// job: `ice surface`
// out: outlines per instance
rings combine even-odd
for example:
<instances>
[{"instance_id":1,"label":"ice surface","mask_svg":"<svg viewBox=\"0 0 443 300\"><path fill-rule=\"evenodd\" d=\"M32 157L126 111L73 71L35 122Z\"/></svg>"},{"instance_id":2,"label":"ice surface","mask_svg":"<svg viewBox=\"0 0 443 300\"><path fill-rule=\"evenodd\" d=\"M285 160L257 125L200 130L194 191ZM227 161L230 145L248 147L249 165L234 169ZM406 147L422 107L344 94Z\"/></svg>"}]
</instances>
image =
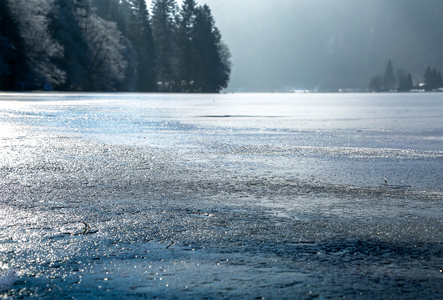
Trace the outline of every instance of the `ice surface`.
<instances>
[{"instance_id":1,"label":"ice surface","mask_svg":"<svg viewBox=\"0 0 443 300\"><path fill-rule=\"evenodd\" d=\"M2 296L14 298L190 298L357 298L437 298L442 294L443 240L443 183L441 176L443 161L443 105L440 94L350 95L277 95L271 94L193 95L20 93L0 95L0 255Z\"/></svg>"}]
</instances>

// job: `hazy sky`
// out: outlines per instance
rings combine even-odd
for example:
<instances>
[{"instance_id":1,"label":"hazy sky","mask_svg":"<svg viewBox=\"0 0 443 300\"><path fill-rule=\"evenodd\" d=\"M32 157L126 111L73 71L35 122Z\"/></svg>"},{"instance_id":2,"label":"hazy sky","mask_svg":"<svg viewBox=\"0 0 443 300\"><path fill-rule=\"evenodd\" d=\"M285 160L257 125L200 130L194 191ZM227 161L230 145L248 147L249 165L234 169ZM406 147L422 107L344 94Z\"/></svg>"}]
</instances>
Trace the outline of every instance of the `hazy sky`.
<instances>
[{"instance_id":1,"label":"hazy sky","mask_svg":"<svg viewBox=\"0 0 443 300\"><path fill-rule=\"evenodd\" d=\"M270 91L287 86L306 88L344 88L348 87L367 88L370 77L383 73L388 60L392 59L395 69L402 68L412 73L416 82L421 81L423 73L429 64L443 70L443 1L439 0L309 0L200 0L199 4L208 4L211 8L217 24L232 53L233 70L229 89L234 90L243 87L249 90Z\"/></svg>"}]
</instances>

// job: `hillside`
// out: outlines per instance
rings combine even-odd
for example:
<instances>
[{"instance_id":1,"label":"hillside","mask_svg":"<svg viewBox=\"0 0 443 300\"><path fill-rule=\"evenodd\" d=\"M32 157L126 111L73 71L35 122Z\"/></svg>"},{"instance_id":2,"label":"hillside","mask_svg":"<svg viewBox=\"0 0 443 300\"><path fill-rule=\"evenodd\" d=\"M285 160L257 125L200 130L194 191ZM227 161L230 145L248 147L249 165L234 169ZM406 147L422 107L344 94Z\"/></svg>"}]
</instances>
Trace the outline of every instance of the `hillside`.
<instances>
[{"instance_id":1,"label":"hillside","mask_svg":"<svg viewBox=\"0 0 443 300\"><path fill-rule=\"evenodd\" d=\"M395 71L400 68L412 73L415 82L423 81L423 75L428 65L443 69L443 1L435 0L392 0L388 1L382 0L361 1L347 0L336 1L322 0L279 0L273 1L251 0L237 1L205 0L211 7L219 28L223 32L225 40L230 46L233 57L233 70L230 86L232 90L243 88L262 91L279 89L285 86L292 86L304 88L367 88L371 77L383 72L389 59L392 59Z\"/></svg>"}]
</instances>

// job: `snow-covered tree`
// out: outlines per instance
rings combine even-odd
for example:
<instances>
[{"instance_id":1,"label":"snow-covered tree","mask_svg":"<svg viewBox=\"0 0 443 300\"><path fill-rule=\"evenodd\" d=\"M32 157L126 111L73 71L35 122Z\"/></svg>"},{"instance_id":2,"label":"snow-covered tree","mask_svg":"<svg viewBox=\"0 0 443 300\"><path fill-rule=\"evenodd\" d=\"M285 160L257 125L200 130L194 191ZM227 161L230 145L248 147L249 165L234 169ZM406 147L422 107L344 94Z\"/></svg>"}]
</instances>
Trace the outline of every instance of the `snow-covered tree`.
<instances>
[{"instance_id":1,"label":"snow-covered tree","mask_svg":"<svg viewBox=\"0 0 443 300\"><path fill-rule=\"evenodd\" d=\"M123 37L117 29L115 23L111 23L98 18L91 18L90 22L90 29L84 34L88 42L90 60L90 64L88 67L91 83L90 90L113 90L118 82L124 79L124 76L127 65L127 63L123 56L124 46L122 42Z\"/></svg>"},{"instance_id":2,"label":"snow-covered tree","mask_svg":"<svg viewBox=\"0 0 443 300\"><path fill-rule=\"evenodd\" d=\"M232 66L231 57L231 53L228 45L222 40L220 40L218 44L218 46L219 64L216 69L217 75L218 89L217 87L216 92L218 92L222 89L227 88L230 78L231 70Z\"/></svg>"},{"instance_id":3,"label":"snow-covered tree","mask_svg":"<svg viewBox=\"0 0 443 300\"><path fill-rule=\"evenodd\" d=\"M48 31L48 21L46 13L50 10L53 4L53 0L9 0L8 4L11 14L18 25L20 36L24 44L25 50L26 64L28 65L30 72L27 79L24 83L26 88L40 89L41 88L49 88L52 86L58 86L64 83L66 75L64 71L55 64L55 60L63 56L63 46L53 39Z\"/></svg>"},{"instance_id":4,"label":"snow-covered tree","mask_svg":"<svg viewBox=\"0 0 443 300\"><path fill-rule=\"evenodd\" d=\"M118 29L116 23L104 20L95 14L90 0L77 0L76 6L79 19L79 25L82 34L87 44L88 62L87 66L88 78L88 82L84 89L87 90L101 90L108 91L115 90L119 82L123 80L126 72L127 62L124 58L123 53L125 51L124 38Z\"/></svg>"},{"instance_id":5,"label":"snow-covered tree","mask_svg":"<svg viewBox=\"0 0 443 300\"><path fill-rule=\"evenodd\" d=\"M153 0L151 18L145 0L0 0L0 89L50 89L84 91L107 91L120 90L178 92L216 92L226 86L230 71L230 56L228 47L222 43L220 34L214 23L209 7L196 7L196 0L184 0L180 11L175 0Z\"/></svg>"}]
</instances>

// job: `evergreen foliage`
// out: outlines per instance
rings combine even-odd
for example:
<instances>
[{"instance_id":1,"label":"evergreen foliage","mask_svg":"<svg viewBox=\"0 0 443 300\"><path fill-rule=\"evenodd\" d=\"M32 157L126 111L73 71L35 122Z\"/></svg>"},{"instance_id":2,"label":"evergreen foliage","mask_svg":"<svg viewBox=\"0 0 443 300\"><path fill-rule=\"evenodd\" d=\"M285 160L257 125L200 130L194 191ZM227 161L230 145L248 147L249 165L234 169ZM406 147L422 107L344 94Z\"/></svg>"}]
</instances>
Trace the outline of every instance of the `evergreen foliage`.
<instances>
[{"instance_id":1,"label":"evergreen foliage","mask_svg":"<svg viewBox=\"0 0 443 300\"><path fill-rule=\"evenodd\" d=\"M55 0L54 5L48 14L49 22L49 32L60 44L64 45L64 55L55 60L56 65L61 69L66 71L66 77L64 82L60 84L57 88L64 90L80 90L87 85L89 80L86 66L89 64L89 58L86 51L83 50L88 48L88 43L80 27L79 16L73 2L68 0Z\"/></svg>"},{"instance_id":2,"label":"evergreen foliage","mask_svg":"<svg viewBox=\"0 0 443 300\"><path fill-rule=\"evenodd\" d=\"M173 0L154 0L152 11L153 9L152 25L155 48L155 54L156 60L155 69L157 81L157 90L163 92L174 92L178 91L177 86L179 76L178 69L179 65L178 58L178 47L176 35L177 31L176 22L177 3Z\"/></svg>"},{"instance_id":3,"label":"evergreen foliage","mask_svg":"<svg viewBox=\"0 0 443 300\"><path fill-rule=\"evenodd\" d=\"M407 92L412 90L416 88L414 84L412 74L407 72L402 69L398 69L395 77L391 60L389 60L386 68L384 76L378 75L370 79L369 88L370 92L381 92L390 91ZM434 91L440 88L443 88L443 78L442 73L435 68L428 66L424 74L424 83L419 85L420 89L428 91Z\"/></svg>"},{"instance_id":4,"label":"evergreen foliage","mask_svg":"<svg viewBox=\"0 0 443 300\"><path fill-rule=\"evenodd\" d=\"M228 78L226 78L226 74L230 72L230 66L226 59L229 54L224 44L221 43L221 36L219 31L215 26L215 22L212 16L210 9L206 4L202 7L199 7L196 12L195 24L192 39L192 43L195 54L194 54L198 61L195 65L195 91L204 92L217 92L221 89L226 87Z\"/></svg>"},{"instance_id":5,"label":"evergreen foliage","mask_svg":"<svg viewBox=\"0 0 443 300\"><path fill-rule=\"evenodd\" d=\"M393 65L391 60L389 60L386 67L385 72L383 76L378 75L370 79L369 90L373 92L389 91L393 91L395 88L395 83L396 79L395 78Z\"/></svg>"},{"instance_id":6,"label":"evergreen foliage","mask_svg":"<svg viewBox=\"0 0 443 300\"><path fill-rule=\"evenodd\" d=\"M195 90L194 84L195 78L195 66L197 62L193 45L192 39L195 22L196 12L197 6L195 0L184 0L180 12L180 18L178 24L178 32L177 39L178 37L179 55L180 55L179 60L181 64L179 68L181 72L180 76L182 80L181 85L182 90L188 92L194 92Z\"/></svg>"},{"instance_id":7,"label":"evergreen foliage","mask_svg":"<svg viewBox=\"0 0 443 300\"><path fill-rule=\"evenodd\" d=\"M395 80L394 71L391 60L389 60L386 68L384 78L383 77L384 85L385 89L389 91L395 89Z\"/></svg>"},{"instance_id":8,"label":"evergreen foliage","mask_svg":"<svg viewBox=\"0 0 443 300\"><path fill-rule=\"evenodd\" d=\"M397 91L402 92L406 92L411 90L415 88L414 87L412 76L411 73L406 74L406 72L400 69L398 72L397 76L398 80L398 86Z\"/></svg>"},{"instance_id":9,"label":"evergreen foliage","mask_svg":"<svg viewBox=\"0 0 443 300\"><path fill-rule=\"evenodd\" d=\"M427 90L434 90L443 87L443 83L442 76L441 72L439 71L434 67L432 70L430 66L428 66L424 74L424 78L425 88Z\"/></svg>"},{"instance_id":10,"label":"evergreen foliage","mask_svg":"<svg viewBox=\"0 0 443 300\"><path fill-rule=\"evenodd\" d=\"M140 92L150 92L155 91L155 71L154 73L155 62L154 43L150 21L149 11L148 11L145 0L132 0L128 2L131 4L133 12L130 17L127 34L135 49L138 58L136 90Z\"/></svg>"},{"instance_id":11,"label":"evergreen foliage","mask_svg":"<svg viewBox=\"0 0 443 300\"><path fill-rule=\"evenodd\" d=\"M396 71L396 75L394 75L394 70L393 65L391 60L389 60L386 67L385 72L383 76L380 75L370 78L369 89L372 92L391 92L396 91L403 92L412 90L414 87L413 81L411 73L408 73L401 68Z\"/></svg>"},{"instance_id":12,"label":"evergreen foliage","mask_svg":"<svg viewBox=\"0 0 443 300\"><path fill-rule=\"evenodd\" d=\"M175 0L153 0L151 14L144 0L2 0L0 6L0 90L37 89L53 89L71 91L99 91L182 92L218 92L227 86L230 74L230 55L229 50L222 40L208 6L198 6L194 0L185 0L179 9Z\"/></svg>"},{"instance_id":13,"label":"evergreen foliage","mask_svg":"<svg viewBox=\"0 0 443 300\"><path fill-rule=\"evenodd\" d=\"M0 1L0 89L7 90L19 90L23 89L30 70L25 62L24 43L19 33L18 25L11 15L11 11L4 1Z\"/></svg>"}]
</instances>

